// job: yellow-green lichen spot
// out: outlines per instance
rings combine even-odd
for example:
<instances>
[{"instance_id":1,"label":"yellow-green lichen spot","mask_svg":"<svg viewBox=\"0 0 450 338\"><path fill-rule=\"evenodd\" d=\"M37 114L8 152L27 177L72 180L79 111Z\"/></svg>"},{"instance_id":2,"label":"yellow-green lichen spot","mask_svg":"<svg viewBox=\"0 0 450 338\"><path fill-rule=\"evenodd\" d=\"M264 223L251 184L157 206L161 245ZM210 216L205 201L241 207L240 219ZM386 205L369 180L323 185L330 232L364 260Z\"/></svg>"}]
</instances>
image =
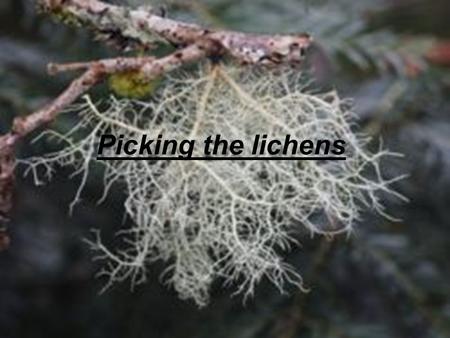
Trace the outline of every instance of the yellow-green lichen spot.
<instances>
[{"instance_id":1,"label":"yellow-green lichen spot","mask_svg":"<svg viewBox=\"0 0 450 338\"><path fill-rule=\"evenodd\" d=\"M138 99L143 98L151 94L158 86L160 82L159 78L150 81L143 76L139 71L129 71L110 75L108 83L110 89L116 94L120 96Z\"/></svg>"}]
</instances>

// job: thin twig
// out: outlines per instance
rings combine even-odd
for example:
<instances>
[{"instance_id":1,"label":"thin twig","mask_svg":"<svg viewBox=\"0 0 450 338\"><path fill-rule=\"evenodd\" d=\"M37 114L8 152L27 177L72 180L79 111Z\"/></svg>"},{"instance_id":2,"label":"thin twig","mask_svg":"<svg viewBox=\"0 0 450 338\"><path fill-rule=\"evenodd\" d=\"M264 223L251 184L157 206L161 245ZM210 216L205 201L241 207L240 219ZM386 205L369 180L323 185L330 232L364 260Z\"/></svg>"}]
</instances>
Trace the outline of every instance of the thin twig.
<instances>
[{"instance_id":1,"label":"thin twig","mask_svg":"<svg viewBox=\"0 0 450 338\"><path fill-rule=\"evenodd\" d=\"M53 121L64 108L71 104L87 91L104 80L107 75L132 70L138 70L149 80L183 65L206 56L207 50L204 44L195 44L167 56L157 59L152 57L120 58L101 60L89 62L75 63L61 65L57 64L49 64L49 72L55 74L60 72L81 70L86 71L76 79L53 101L41 109L25 117L14 118L12 131L0 137L0 225L5 224L9 218L13 204L13 195L15 178L14 173L15 163L14 148L21 139L35 130ZM5 229L0 228L1 236L0 241L6 241Z\"/></svg>"},{"instance_id":2,"label":"thin twig","mask_svg":"<svg viewBox=\"0 0 450 338\"><path fill-rule=\"evenodd\" d=\"M85 71L82 75L76 79L53 101L41 109L25 117L16 117L10 132L0 137L0 225L6 223L12 208L15 163L14 148L23 137L53 121L61 111L90 89L104 80L108 75L133 70L139 71L145 80L150 80L160 75L171 71L181 66L207 57L218 58L226 55L243 64L256 64L273 66L283 64L298 65L302 61L306 49L312 43L309 34L281 35L260 35L222 30L210 30L194 24L189 24L165 18L163 13L144 7L134 9L110 4L95 0L39 0L38 2L44 10L65 16L70 16L92 28L107 42L118 42L126 48L132 43L140 48L150 49L156 42L167 42L178 48L174 53L158 59L150 56L126 58L122 57L89 62L81 62L62 65L50 64L48 68L50 75L68 71Z\"/></svg>"}]
</instances>

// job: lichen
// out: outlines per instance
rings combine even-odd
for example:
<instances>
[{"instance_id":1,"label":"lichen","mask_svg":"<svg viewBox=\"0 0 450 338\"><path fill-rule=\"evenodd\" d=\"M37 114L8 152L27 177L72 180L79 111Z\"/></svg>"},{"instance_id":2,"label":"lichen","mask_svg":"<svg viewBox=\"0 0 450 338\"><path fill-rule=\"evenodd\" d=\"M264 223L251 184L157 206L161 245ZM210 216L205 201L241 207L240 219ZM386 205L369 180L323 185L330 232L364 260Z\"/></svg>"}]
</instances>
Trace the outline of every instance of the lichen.
<instances>
[{"instance_id":1,"label":"lichen","mask_svg":"<svg viewBox=\"0 0 450 338\"><path fill-rule=\"evenodd\" d=\"M235 285L237 292L248 296L253 293L258 282L265 277L283 292L286 281L304 290L302 279L297 269L283 261L283 254L297 245L297 235L303 228L314 234L333 235L352 231L365 208L372 208L385 215L378 198L378 192L397 194L388 187L391 182L383 179L380 160L391 153L382 150L372 153L365 148L369 139L353 131L354 116L350 105L341 100L336 92L313 94L305 90L305 79L296 70L275 71L223 66L210 67L203 65L197 73L168 76L149 101L110 98L109 106L101 110L88 98L80 110L81 121L70 133L58 137L67 146L59 152L27 161L36 176L40 166L44 166L50 175L54 164L72 165L83 178L74 202L79 201L92 164L96 159L96 145L100 136L106 133L121 135L126 139L133 139L143 134L154 136L164 132L165 138L178 140L191 139L204 140L207 136L220 134L225 139L243 141L247 149L256 134L267 134L279 139L288 134L299 139L343 139L347 141L346 161L257 161L235 160L222 162L212 161L135 161L117 160L100 162L104 167L105 198L112 184L117 182L126 187L125 211L135 223L134 227L121 232L121 237L129 247L119 250L110 249L97 237L89 244L107 264L100 274L109 278L106 287L129 278L134 285L145 281L148 264L163 260L168 266L162 278L173 287L183 299L193 299L200 306L207 304L211 285L216 280ZM87 137L77 138L81 129ZM125 92L131 91L126 79ZM148 91L146 87L137 91L141 94Z\"/></svg>"},{"instance_id":2,"label":"lichen","mask_svg":"<svg viewBox=\"0 0 450 338\"><path fill-rule=\"evenodd\" d=\"M158 79L149 80L142 75L139 71L126 71L128 72L117 73L110 76L108 81L109 87L114 93L120 96L129 98L140 99L150 95L159 85L161 80L157 78Z\"/></svg>"},{"instance_id":3,"label":"lichen","mask_svg":"<svg viewBox=\"0 0 450 338\"><path fill-rule=\"evenodd\" d=\"M80 16L75 14L61 6L60 6L49 9L48 11L53 19L58 22L62 23L69 26L78 28L83 26L85 22Z\"/></svg>"}]
</instances>

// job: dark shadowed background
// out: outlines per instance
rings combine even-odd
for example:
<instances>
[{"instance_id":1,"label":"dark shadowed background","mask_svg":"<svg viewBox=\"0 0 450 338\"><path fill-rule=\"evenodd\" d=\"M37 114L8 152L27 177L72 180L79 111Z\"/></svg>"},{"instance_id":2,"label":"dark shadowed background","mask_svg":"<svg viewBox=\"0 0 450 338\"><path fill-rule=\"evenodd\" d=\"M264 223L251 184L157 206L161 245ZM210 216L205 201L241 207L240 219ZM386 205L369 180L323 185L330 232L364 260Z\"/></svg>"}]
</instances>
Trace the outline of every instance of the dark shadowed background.
<instances>
[{"instance_id":1,"label":"dark shadowed background","mask_svg":"<svg viewBox=\"0 0 450 338\"><path fill-rule=\"evenodd\" d=\"M172 16L211 25L256 32L291 32L308 31L315 36L317 43L309 55L309 63L320 87L336 87L343 96L354 98L362 130L383 140L390 150L405 154L405 158L385 162L384 171L389 178L405 173L410 175L395 187L411 200L407 204L390 198L383 199L389 213L403 220L393 223L368 211L351 237L331 239L303 237L301 248L293 251L287 259L302 273L312 292L304 294L292 289L289 295L281 295L268 283L261 283L254 297L244 305L239 297L231 298L231 290L215 287L210 305L202 309L189 302L180 301L174 292L161 284L158 277L163 267L156 265L150 269L149 282L132 291L127 283L116 286L104 294L98 294L104 282L93 277L98 268L83 238L90 238L90 229L98 229L110 236L123 225L122 191L118 186L103 205L95 204L101 193L100 182L92 177L80 203L71 217L67 211L80 181L68 178L69 169L58 170L53 181L45 186L36 187L30 178L19 178L14 221L10 224L11 248L0 254L0 338L183 337L224 337L239 338L262 337L291 338L297 337L338 338L438 338L450 337L450 1L446 0L245 0L171 0L168 5ZM7 131L14 116L26 115L52 98L70 81L70 77L50 77L45 73L46 63L92 59L120 53L93 41L89 32L64 26L36 13L34 1L20 0L0 0L0 134ZM21 157L44 153L54 145L47 143L36 145L24 141L19 152ZM71 117L55 121L56 128L71 128ZM104 96L104 88L94 94Z\"/></svg>"}]
</instances>

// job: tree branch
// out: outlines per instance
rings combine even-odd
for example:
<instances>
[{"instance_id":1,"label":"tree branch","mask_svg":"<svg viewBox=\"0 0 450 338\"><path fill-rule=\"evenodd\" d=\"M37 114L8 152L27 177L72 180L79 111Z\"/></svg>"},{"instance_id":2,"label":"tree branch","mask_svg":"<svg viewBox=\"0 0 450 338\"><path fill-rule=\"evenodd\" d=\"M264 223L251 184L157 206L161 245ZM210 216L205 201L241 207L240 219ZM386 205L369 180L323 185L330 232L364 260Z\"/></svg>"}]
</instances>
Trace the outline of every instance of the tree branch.
<instances>
[{"instance_id":1,"label":"tree branch","mask_svg":"<svg viewBox=\"0 0 450 338\"><path fill-rule=\"evenodd\" d=\"M89 26L106 39L114 40L131 41L143 47L148 47L157 42L166 42L179 47L187 46L202 40L209 40L213 46L221 46L225 53L240 62L246 64L255 64L276 65L284 63L299 64L303 58L306 50L310 45L313 39L306 33L287 35L261 35L224 30L213 30L204 28L200 26L169 19L156 14L155 10L148 7L141 7L134 9L108 4L95 0L41 0L40 2L47 11L57 13L62 11L69 14Z\"/></svg>"},{"instance_id":2,"label":"tree branch","mask_svg":"<svg viewBox=\"0 0 450 338\"><path fill-rule=\"evenodd\" d=\"M305 52L312 40L308 34L280 35L260 35L222 30L210 30L194 24L189 24L166 18L163 12L147 7L141 7L134 9L109 4L95 0L38 0L39 4L47 11L57 16L81 23L97 32L107 42L113 42L124 48L151 48L156 43L164 42L174 45L177 49L174 53L158 59L153 57L118 58L61 65L51 63L48 68L50 74L68 71L85 71L82 75L76 79L53 101L41 109L25 117L17 117L10 132L0 137L0 251L7 241L5 233L1 225L7 222L13 205L14 175L15 162L14 149L16 145L23 137L54 120L63 109L72 103L92 87L103 81L108 75L133 70L139 71L145 80L150 80L184 65L208 57L220 57L227 56L240 64L255 64L268 66L289 65L299 65L303 59Z\"/></svg>"},{"instance_id":3,"label":"tree branch","mask_svg":"<svg viewBox=\"0 0 450 338\"><path fill-rule=\"evenodd\" d=\"M66 71L85 70L83 74L71 83L68 88L53 101L43 108L25 117L18 117L14 119L12 131L0 137L0 252L2 248L2 242L7 242L5 232L1 225L7 223L13 204L13 195L15 178L14 173L15 164L14 147L26 135L54 120L60 112L92 87L103 81L107 75L132 70L139 70L146 79L150 80L185 64L199 59L205 56L207 51L206 44L195 44L160 59L152 57L120 58L110 59L81 63L75 63L63 65L49 64L49 73L54 74Z\"/></svg>"}]
</instances>

